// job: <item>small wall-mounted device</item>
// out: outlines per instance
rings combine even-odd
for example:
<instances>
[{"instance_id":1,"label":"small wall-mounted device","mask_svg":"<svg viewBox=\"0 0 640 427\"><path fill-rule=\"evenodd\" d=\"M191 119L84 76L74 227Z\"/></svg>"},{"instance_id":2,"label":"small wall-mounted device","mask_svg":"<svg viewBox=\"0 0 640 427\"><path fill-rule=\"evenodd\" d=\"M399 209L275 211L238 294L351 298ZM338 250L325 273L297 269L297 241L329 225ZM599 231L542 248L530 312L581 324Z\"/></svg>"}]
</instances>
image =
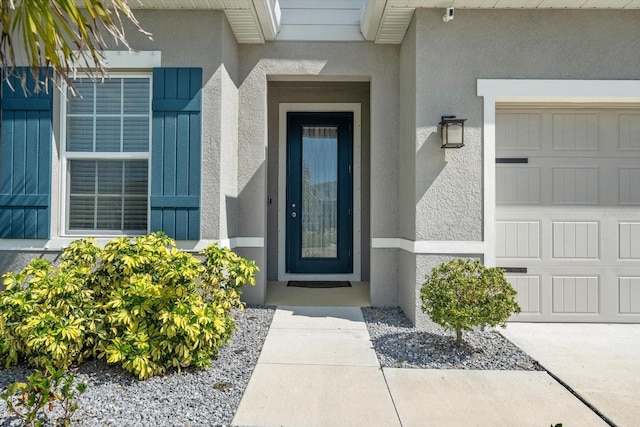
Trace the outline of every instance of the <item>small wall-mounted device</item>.
<instances>
[{"instance_id":1,"label":"small wall-mounted device","mask_svg":"<svg viewBox=\"0 0 640 427\"><path fill-rule=\"evenodd\" d=\"M443 17L443 21L446 22L452 21L454 18L454 8L452 7L448 7Z\"/></svg>"}]
</instances>

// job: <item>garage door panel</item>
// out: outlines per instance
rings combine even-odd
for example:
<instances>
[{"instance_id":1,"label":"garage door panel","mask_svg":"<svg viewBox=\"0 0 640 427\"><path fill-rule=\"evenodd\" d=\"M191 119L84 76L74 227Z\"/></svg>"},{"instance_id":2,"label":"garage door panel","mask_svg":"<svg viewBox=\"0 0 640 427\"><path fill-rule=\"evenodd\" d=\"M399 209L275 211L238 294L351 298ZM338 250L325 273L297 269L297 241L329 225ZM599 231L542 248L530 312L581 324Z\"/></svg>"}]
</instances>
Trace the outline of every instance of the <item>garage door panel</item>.
<instances>
[{"instance_id":1,"label":"garage door panel","mask_svg":"<svg viewBox=\"0 0 640 427\"><path fill-rule=\"evenodd\" d=\"M630 167L618 167L619 193L619 204L640 204L640 167L628 168Z\"/></svg>"},{"instance_id":2,"label":"garage door panel","mask_svg":"<svg viewBox=\"0 0 640 427\"><path fill-rule=\"evenodd\" d=\"M497 128L496 137L496 146L505 149L514 149L518 150L525 149L540 149L540 123L541 125L540 113L532 113L522 112L520 113L497 114L496 119Z\"/></svg>"},{"instance_id":3,"label":"garage door panel","mask_svg":"<svg viewBox=\"0 0 640 427\"><path fill-rule=\"evenodd\" d=\"M619 277L619 314L640 314L640 276L634 277Z\"/></svg>"},{"instance_id":4,"label":"garage door panel","mask_svg":"<svg viewBox=\"0 0 640 427\"><path fill-rule=\"evenodd\" d=\"M539 314L540 312L541 289L540 282L540 276L509 275L505 275L506 278L512 285L517 292L517 300L523 313L534 314Z\"/></svg>"},{"instance_id":5,"label":"garage door panel","mask_svg":"<svg viewBox=\"0 0 640 427\"><path fill-rule=\"evenodd\" d=\"M597 259L599 253L598 232L599 224L596 222L553 222L553 257L558 258L581 259L589 258L590 259Z\"/></svg>"},{"instance_id":6,"label":"garage door panel","mask_svg":"<svg viewBox=\"0 0 640 427\"><path fill-rule=\"evenodd\" d=\"M579 149L582 150L598 150L598 117L597 113L554 113L552 117L553 125L552 144L553 150Z\"/></svg>"},{"instance_id":7,"label":"garage door panel","mask_svg":"<svg viewBox=\"0 0 640 427\"><path fill-rule=\"evenodd\" d=\"M598 167L552 167L553 187L553 204L598 204L599 185L598 172Z\"/></svg>"},{"instance_id":8,"label":"garage door panel","mask_svg":"<svg viewBox=\"0 0 640 427\"><path fill-rule=\"evenodd\" d=\"M540 203L540 167L501 165L496 169L496 181L499 188L497 195L497 202L501 204L536 204Z\"/></svg>"},{"instance_id":9,"label":"garage door panel","mask_svg":"<svg viewBox=\"0 0 640 427\"><path fill-rule=\"evenodd\" d=\"M502 258L540 258L540 223L536 221L498 221L496 225L497 257Z\"/></svg>"},{"instance_id":10,"label":"garage door panel","mask_svg":"<svg viewBox=\"0 0 640 427\"><path fill-rule=\"evenodd\" d=\"M619 255L620 259L633 260L631 259L640 260L640 222L621 222L619 225Z\"/></svg>"},{"instance_id":11,"label":"garage door panel","mask_svg":"<svg viewBox=\"0 0 640 427\"><path fill-rule=\"evenodd\" d=\"M503 115L496 131L504 139L496 152L497 158L517 157L515 164L503 159L496 167L496 260L499 267L512 267L507 277L517 290L522 312L515 320L524 321L597 322L640 322L640 111L627 108L528 108L524 110L500 110ZM511 128L503 131L500 123Z\"/></svg>"},{"instance_id":12,"label":"garage door panel","mask_svg":"<svg viewBox=\"0 0 640 427\"><path fill-rule=\"evenodd\" d=\"M619 150L623 151L626 150L640 150L640 114L620 114L618 117L618 132Z\"/></svg>"},{"instance_id":13,"label":"garage door panel","mask_svg":"<svg viewBox=\"0 0 640 427\"><path fill-rule=\"evenodd\" d=\"M583 314L590 313L594 314L598 313L599 297L598 287L599 285L599 278L594 276L554 276L552 279L553 313L578 313Z\"/></svg>"}]
</instances>

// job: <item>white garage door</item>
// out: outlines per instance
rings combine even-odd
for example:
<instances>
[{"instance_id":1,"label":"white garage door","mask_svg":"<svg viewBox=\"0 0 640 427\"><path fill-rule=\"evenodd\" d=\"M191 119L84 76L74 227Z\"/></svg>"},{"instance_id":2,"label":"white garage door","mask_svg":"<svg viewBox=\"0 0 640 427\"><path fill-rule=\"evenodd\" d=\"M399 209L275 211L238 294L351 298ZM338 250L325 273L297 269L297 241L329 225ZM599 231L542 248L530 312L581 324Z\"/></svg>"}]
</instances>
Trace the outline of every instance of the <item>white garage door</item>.
<instances>
[{"instance_id":1,"label":"white garage door","mask_svg":"<svg viewBox=\"0 0 640 427\"><path fill-rule=\"evenodd\" d=\"M507 276L518 292L518 299L523 311L517 320L572 322L640 322L640 110L618 106L591 108L587 106L558 106L548 107L503 105L496 110L496 188L497 194L496 253L498 266L507 268Z\"/></svg>"}]
</instances>

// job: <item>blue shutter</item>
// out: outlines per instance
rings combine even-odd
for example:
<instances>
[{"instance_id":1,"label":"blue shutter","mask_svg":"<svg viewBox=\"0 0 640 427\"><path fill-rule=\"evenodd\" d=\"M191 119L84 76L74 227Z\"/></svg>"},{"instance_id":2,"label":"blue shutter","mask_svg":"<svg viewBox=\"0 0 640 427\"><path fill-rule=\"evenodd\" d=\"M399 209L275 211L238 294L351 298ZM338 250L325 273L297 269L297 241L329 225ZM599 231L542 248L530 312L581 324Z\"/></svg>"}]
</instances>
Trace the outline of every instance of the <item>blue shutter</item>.
<instances>
[{"instance_id":1,"label":"blue shutter","mask_svg":"<svg viewBox=\"0 0 640 427\"><path fill-rule=\"evenodd\" d=\"M151 231L163 231L172 238L179 240L198 240L200 236L201 149L201 106L202 68L158 68L153 70L153 113L151 162L151 192L150 196L151 218Z\"/></svg>"},{"instance_id":2,"label":"blue shutter","mask_svg":"<svg viewBox=\"0 0 640 427\"><path fill-rule=\"evenodd\" d=\"M52 114L52 88L50 83L47 90L26 95L22 89L20 79L12 76L10 79L11 87L4 80L2 84L2 128L0 146L0 238L29 239L49 239L50 227ZM32 93L35 86L31 73L27 70L26 86ZM18 69L18 75L25 69ZM42 70L43 78L46 70Z\"/></svg>"}]
</instances>

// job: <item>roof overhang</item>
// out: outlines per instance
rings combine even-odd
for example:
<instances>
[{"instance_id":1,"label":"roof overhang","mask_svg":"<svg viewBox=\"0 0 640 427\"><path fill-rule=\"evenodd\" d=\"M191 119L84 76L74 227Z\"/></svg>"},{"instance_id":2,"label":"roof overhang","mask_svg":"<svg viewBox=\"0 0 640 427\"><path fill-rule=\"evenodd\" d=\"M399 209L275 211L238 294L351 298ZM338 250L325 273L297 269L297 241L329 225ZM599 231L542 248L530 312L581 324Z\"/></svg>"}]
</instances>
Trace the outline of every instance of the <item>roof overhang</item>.
<instances>
[{"instance_id":1,"label":"roof overhang","mask_svg":"<svg viewBox=\"0 0 640 427\"><path fill-rule=\"evenodd\" d=\"M620 9L625 10L640 9L640 0L366 0L361 21L361 31L365 39L378 43L391 44L401 44L416 8L438 8L445 9L450 7L462 9L595 9Z\"/></svg>"},{"instance_id":2,"label":"roof overhang","mask_svg":"<svg viewBox=\"0 0 640 427\"><path fill-rule=\"evenodd\" d=\"M362 0L360 23L360 31L365 40L383 44L401 44L416 8L434 8L445 9L449 7L464 9L619 9L623 10L640 9L640 0ZM223 10L238 43L261 43L276 39L281 25L281 12L279 0L129 0L129 6L135 9L200 10ZM81 7L84 0L76 0ZM324 0L317 0L320 5ZM305 8L309 9L308 3Z\"/></svg>"},{"instance_id":3,"label":"roof overhang","mask_svg":"<svg viewBox=\"0 0 640 427\"><path fill-rule=\"evenodd\" d=\"M180 10L223 10L229 22L238 43L263 43L267 40L274 40L279 30L280 9L278 0L134 0L129 2L129 6L134 9L157 9ZM83 0L75 0L82 6Z\"/></svg>"}]
</instances>

